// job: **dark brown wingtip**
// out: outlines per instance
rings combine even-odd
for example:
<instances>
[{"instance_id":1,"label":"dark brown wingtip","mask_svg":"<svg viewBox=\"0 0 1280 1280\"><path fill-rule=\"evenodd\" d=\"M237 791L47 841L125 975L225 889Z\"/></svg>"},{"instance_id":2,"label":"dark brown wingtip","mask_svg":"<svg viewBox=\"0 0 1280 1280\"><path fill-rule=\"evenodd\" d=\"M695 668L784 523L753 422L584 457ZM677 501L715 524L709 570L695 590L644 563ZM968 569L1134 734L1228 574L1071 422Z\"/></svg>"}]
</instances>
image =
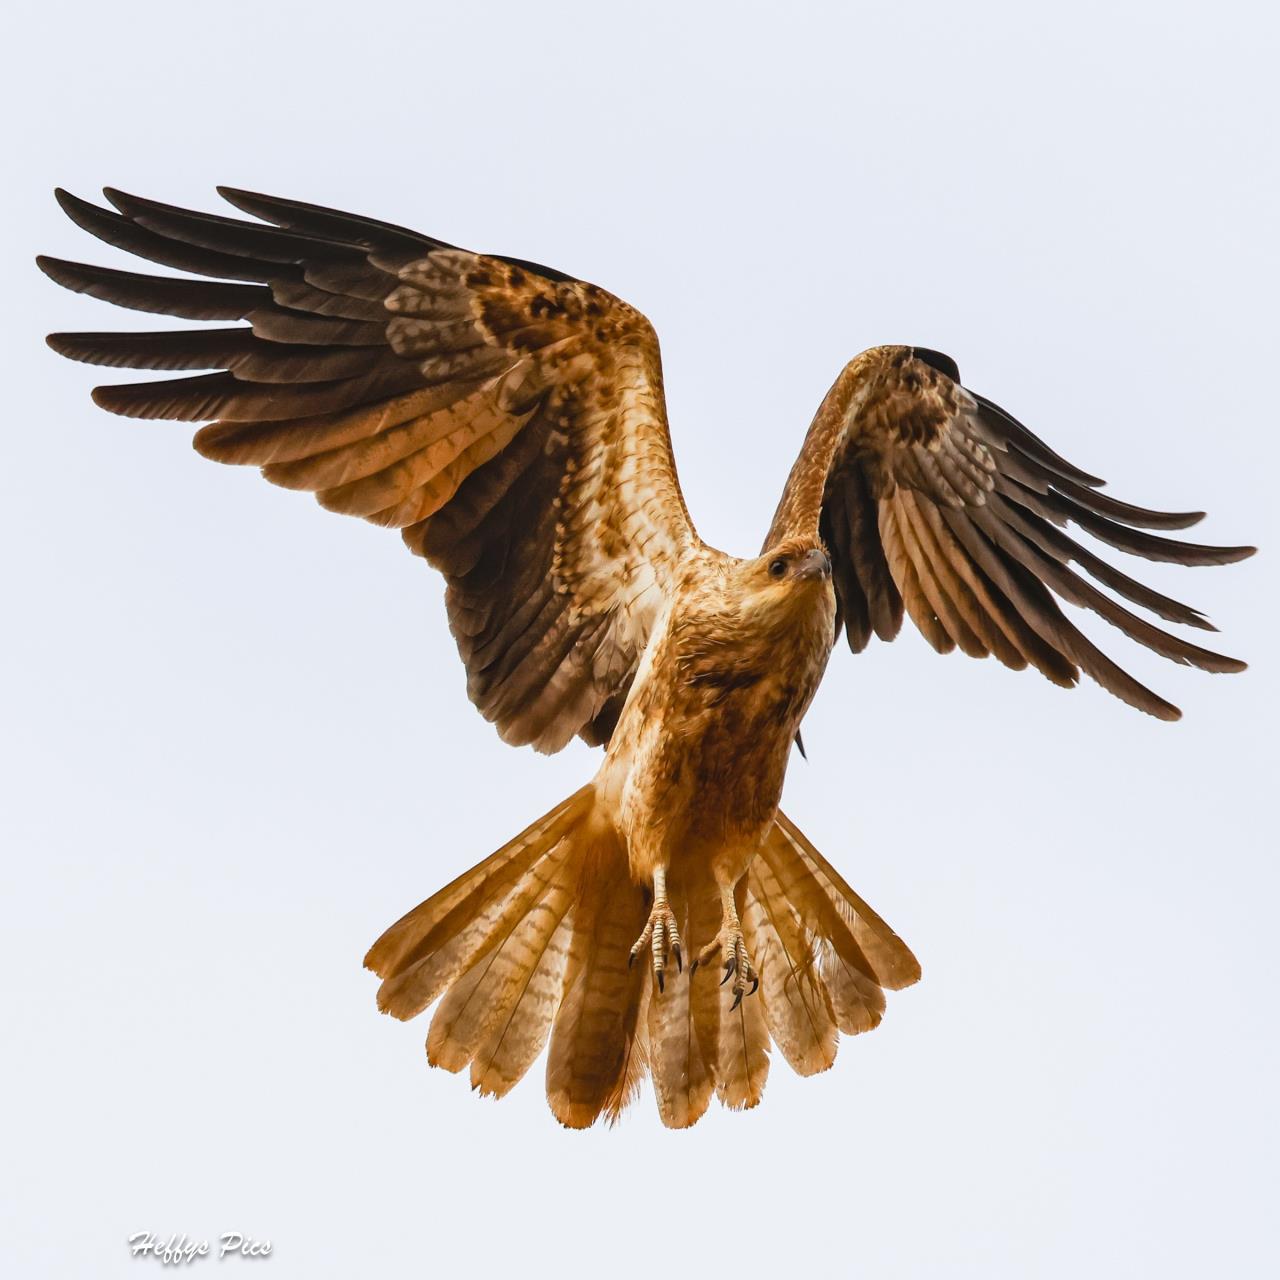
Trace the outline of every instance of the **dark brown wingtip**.
<instances>
[{"instance_id":1,"label":"dark brown wingtip","mask_svg":"<svg viewBox=\"0 0 1280 1280\"><path fill-rule=\"evenodd\" d=\"M105 384L93 388L90 393L92 401L100 408L118 416L137 419L152 419L165 416L163 412L157 411L153 405L137 400L139 389L148 390L164 384L159 381L153 383L139 384ZM175 382L186 381L178 378Z\"/></svg>"},{"instance_id":2,"label":"dark brown wingtip","mask_svg":"<svg viewBox=\"0 0 1280 1280\"><path fill-rule=\"evenodd\" d=\"M106 211L102 210L88 201L61 187L56 187L54 191L54 198L61 210L77 225L84 227L86 219L94 215L103 216Z\"/></svg>"},{"instance_id":3,"label":"dark brown wingtip","mask_svg":"<svg viewBox=\"0 0 1280 1280\"><path fill-rule=\"evenodd\" d=\"M1224 655L1216 655L1218 660L1212 667L1203 666L1199 668L1215 674L1239 674L1248 669L1248 665L1245 661Z\"/></svg>"},{"instance_id":4,"label":"dark brown wingtip","mask_svg":"<svg viewBox=\"0 0 1280 1280\"><path fill-rule=\"evenodd\" d=\"M265 217L259 210L264 206L269 205L272 198L265 194L219 183L215 188L217 195L241 211L256 217Z\"/></svg>"},{"instance_id":5,"label":"dark brown wingtip","mask_svg":"<svg viewBox=\"0 0 1280 1280\"><path fill-rule=\"evenodd\" d=\"M37 255L35 262L39 269L56 284L73 292L86 293L92 286L96 269L88 265L45 255Z\"/></svg>"},{"instance_id":6,"label":"dark brown wingtip","mask_svg":"<svg viewBox=\"0 0 1280 1280\"><path fill-rule=\"evenodd\" d=\"M130 216L129 206L136 198L114 187L106 186L102 188L103 197L118 211L125 216Z\"/></svg>"},{"instance_id":7,"label":"dark brown wingtip","mask_svg":"<svg viewBox=\"0 0 1280 1280\"><path fill-rule=\"evenodd\" d=\"M104 238L100 230L103 220L119 222L119 215L99 207L61 187L55 189L55 199L64 214L79 227L100 239Z\"/></svg>"},{"instance_id":8,"label":"dark brown wingtip","mask_svg":"<svg viewBox=\"0 0 1280 1280\"><path fill-rule=\"evenodd\" d=\"M124 411L113 398L112 393L116 389L108 385L104 385L93 388L90 394L93 401L98 407L109 412L124 415Z\"/></svg>"},{"instance_id":9,"label":"dark brown wingtip","mask_svg":"<svg viewBox=\"0 0 1280 1280\"><path fill-rule=\"evenodd\" d=\"M113 187L103 187L102 192L104 197L121 215L133 221L145 218L148 214L165 216L169 214L199 218L205 216L197 212L132 194Z\"/></svg>"},{"instance_id":10,"label":"dark brown wingtip","mask_svg":"<svg viewBox=\"0 0 1280 1280\"><path fill-rule=\"evenodd\" d=\"M1210 546L1202 549L1206 554L1195 562L1196 565L1221 565L1238 563L1251 557L1258 551L1256 546L1245 545L1224 547Z\"/></svg>"},{"instance_id":11,"label":"dark brown wingtip","mask_svg":"<svg viewBox=\"0 0 1280 1280\"><path fill-rule=\"evenodd\" d=\"M85 360L84 355L80 353L81 349L75 342L76 335L68 333L53 333L46 336L46 345L63 357L75 360Z\"/></svg>"}]
</instances>

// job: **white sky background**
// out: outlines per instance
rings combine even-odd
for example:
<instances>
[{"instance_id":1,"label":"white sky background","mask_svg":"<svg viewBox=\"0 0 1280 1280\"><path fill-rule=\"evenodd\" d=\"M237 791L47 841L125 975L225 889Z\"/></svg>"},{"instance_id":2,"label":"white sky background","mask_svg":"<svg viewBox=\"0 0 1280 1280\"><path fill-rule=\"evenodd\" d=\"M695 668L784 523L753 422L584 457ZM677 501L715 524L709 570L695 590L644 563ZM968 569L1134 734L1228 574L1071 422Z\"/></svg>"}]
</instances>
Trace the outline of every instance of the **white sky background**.
<instances>
[{"instance_id":1,"label":"white sky background","mask_svg":"<svg viewBox=\"0 0 1280 1280\"><path fill-rule=\"evenodd\" d=\"M600 283L644 309L661 334L675 447L691 511L709 542L753 553L814 408L846 359L875 342L912 341L954 354L966 379L1133 502L1212 513L1192 537L1276 547L1277 19L1264 5L889 5L812 8L803 20L745 7L226 4L42 5L11 19L5 78L4 397L0 474L5 570L3 799L4 1271L15 1276L140 1275L127 1235L240 1231L274 1242L261 1268L272 1276L787 1274L897 1278L1262 1275L1274 1253L1277 1124L1274 554L1221 571L1144 565L1142 576L1208 610L1251 673L1218 678L1165 664L1111 632L1110 649L1187 713L1176 727L1145 718L1089 685L1069 696L1031 675L931 652L912 631L855 659L839 649L804 729L811 761L793 764L784 807L916 950L926 975L822 1077L799 1081L776 1056L764 1105L748 1115L714 1110L689 1134L662 1130L648 1089L617 1130L564 1133L544 1106L541 1063L503 1104L424 1064L426 1023L381 1019L360 957L383 927L582 783L598 759L579 745L550 760L504 747L467 702L437 579L390 534L195 457L184 425L115 420L91 406L88 388L115 375L65 363L42 346L46 331L159 326L54 288L29 261L36 252L125 265L61 217L50 194L57 183L92 199L103 184L213 210L215 181L356 209L466 245L545 261Z\"/></svg>"}]
</instances>

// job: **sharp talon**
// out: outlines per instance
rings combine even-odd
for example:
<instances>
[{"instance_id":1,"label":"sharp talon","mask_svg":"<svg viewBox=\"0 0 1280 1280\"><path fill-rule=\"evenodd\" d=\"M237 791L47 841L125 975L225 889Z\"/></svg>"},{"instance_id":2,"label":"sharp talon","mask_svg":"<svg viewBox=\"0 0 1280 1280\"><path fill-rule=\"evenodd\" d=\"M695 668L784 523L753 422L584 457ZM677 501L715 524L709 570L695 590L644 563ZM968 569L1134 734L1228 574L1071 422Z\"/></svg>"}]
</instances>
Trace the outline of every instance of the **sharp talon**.
<instances>
[{"instance_id":1,"label":"sharp talon","mask_svg":"<svg viewBox=\"0 0 1280 1280\"><path fill-rule=\"evenodd\" d=\"M733 974L734 968L734 960L729 960L725 966L725 973L719 985L723 986L727 982Z\"/></svg>"},{"instance_id":2,"label":"sharp talon","mask_svg":"<svg viewBox=\"0 0 1280 1280\"><path fill-rule=\"evenodd\" d=\"M692 977L696 972L699 966L699 961L696 957L692 963L690 972Z\"/></svg>"},{"instance_id":3,"label":"sharp talon","mask_svg":"<svg viewBox=\"0 0 1280 1280\"><path fill-rule=\"evenodd\" d=\"M737 1009L743 997L743 990L737 990L734 1000L731 1006L731 1012Z\"/></svg>"},{"instance_id":4,"label":"sharp talon","mask_svg":"<svg viewBox=\"0 0 1280 1280\"><path fill-rule=\"evenodd\" d=\"M665 969L673 956L679 970L683 973L683 958L678 930L674 913L663 895L659 894L654 897L645 927L629 952L627 966L629 971L634 967L636 960L650 953L653 972L659 991L665 991Z\"/></svg>"},{"instance_id":5,"label":"sharp talon","mask_svg":"<svg viewBox=\"0 0 1280 1280\"><path fill-rule=\"evenodd\" d=\"M753 986L752 984L751 990L748 994L754 995L760 984L760 980L757 976L753 981Z\"/></svg>"}]
</instances>

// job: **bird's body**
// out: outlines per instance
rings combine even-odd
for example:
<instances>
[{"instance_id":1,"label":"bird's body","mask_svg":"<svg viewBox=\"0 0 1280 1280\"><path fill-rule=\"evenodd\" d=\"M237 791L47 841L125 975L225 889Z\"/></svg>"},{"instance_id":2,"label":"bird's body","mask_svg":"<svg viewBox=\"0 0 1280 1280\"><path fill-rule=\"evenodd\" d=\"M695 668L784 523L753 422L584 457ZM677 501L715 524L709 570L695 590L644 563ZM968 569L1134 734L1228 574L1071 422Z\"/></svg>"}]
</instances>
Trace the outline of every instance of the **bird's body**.
<instances>
[{"instance_id":1,"label":"bird's body","mask_svg":"<svg viewBox=\"0 0 1280 1280\"><path fill-rule=\"evenodd\" d=\"M648 884L655 869L681 859L728 860L736 883L774 818L792 742L825 668L834 635L835 597L826 571L802 581L773 582L761 561L742 561L718 554L700 557L656 625L594 785L616 819L628 849L633 879Z\"/></svg>"},{"instance_id":2,"label":"bird's body","mask_svg":"<svg viewBox=\"0 0 1280 1280\"><path fill-rule=\"evenodd\" d=\"M1209 671L1239 671L1244 664L1192 644L1126 609L1117 596L1178 625L1212 629L1201 614L1125 575L1065 531L1070 524L1131 555L1196 566L1241 560L1253 549L1182 543L1148 531L1187 528L1201 513L1152 511L1116 500L1003 410L965 388L951 359L913 346L875 347L850 361L820 405L757 558L734 558L704 544L685 510L671 453L656 336L642 314L598 287L524 260L468 252L401 227L310 204L224 189L256 222L201 214L109 191L116 213L59 193L65 212L99 239L187 275L151 276L43 259L42 268L66 287L132 308L239 326L176 331L52 335L55 350L93 364L214 373L96 389L98 404L123 415L213 422L196 433L196 449L217 461L256 465L275 484L314 492L324 506L400 530L407 545L444 573L447 609L473 701L506 741L556 752L575 736L606 750L594 779L499 850L393 924L368 952L383 1009L405 1019L438 1002L426 1044L432 1064L469 1072L478 1091L504 1095L547 1046L547 1095L556 1117L573 1128L618 1115L648 1073L664 1124L692 1125L715 1096L732 1108L759 1102L773 1045L801 1075L830 1067L838 1038L877 1026L889 991L920 977L914 956L778 808L789 754L841 629L853 651L895 636L907 614L933 647L1036 670L1065 688L1085 673L1125 702L1167 721L1180 714L1091 643L1059 608L1058 599L1090 610L1157 654Z\"/></svg>"}]
</instances>

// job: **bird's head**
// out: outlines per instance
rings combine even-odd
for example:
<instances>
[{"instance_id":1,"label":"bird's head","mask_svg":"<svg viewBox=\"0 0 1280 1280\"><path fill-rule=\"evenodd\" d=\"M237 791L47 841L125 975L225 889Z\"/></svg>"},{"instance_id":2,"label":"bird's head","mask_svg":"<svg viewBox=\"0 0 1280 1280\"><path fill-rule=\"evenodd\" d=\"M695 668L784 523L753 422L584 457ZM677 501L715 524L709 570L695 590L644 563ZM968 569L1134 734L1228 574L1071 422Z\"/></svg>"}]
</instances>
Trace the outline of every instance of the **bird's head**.
<instances>
[{"instance_id":1,"label":"bird's head","mask_svg":"<svg viewBox=\"0 0 1280 1280\"><path fill-rule=\"evenodd\" d=\"M779 616L780 620L793 615L797 610L810 611L828 603L834 608L834 596L831 584L831 561L824 547L811 539L791 538L771 547L758 558L741 562L738 568L739 586L749 610Z\"/></svg>"}]
</instances>

